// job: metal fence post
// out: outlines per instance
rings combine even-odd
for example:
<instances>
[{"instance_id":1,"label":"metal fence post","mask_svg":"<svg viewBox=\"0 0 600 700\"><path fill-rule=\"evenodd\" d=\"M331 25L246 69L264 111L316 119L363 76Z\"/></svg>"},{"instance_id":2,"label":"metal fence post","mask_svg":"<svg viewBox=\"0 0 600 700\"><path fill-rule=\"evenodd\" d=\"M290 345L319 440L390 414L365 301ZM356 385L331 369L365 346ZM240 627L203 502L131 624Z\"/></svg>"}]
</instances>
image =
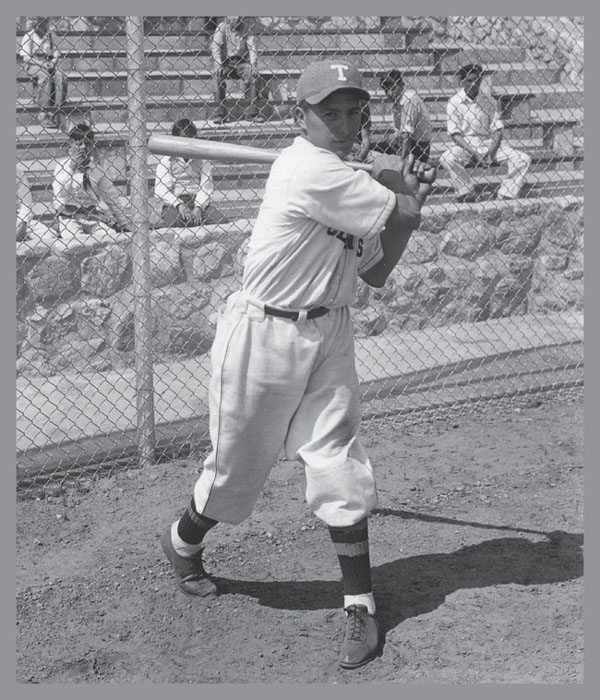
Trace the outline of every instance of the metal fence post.
<instances>
[{"instance_id":1,"label":"metal fence post","mask_svg":"<svg viewBox=\"0 0 600 700\"><path fill-rule=\"evenodd\" d=\"M142 17L126 17L129 150L131 170L131 203L133 234L132 255L135 331L138 447L141 467L153 464L155 445L153 367L152 363L150 254L149 237L147 155L145 76L144 71L144 33Z\"/></svg>"}]
</instances>

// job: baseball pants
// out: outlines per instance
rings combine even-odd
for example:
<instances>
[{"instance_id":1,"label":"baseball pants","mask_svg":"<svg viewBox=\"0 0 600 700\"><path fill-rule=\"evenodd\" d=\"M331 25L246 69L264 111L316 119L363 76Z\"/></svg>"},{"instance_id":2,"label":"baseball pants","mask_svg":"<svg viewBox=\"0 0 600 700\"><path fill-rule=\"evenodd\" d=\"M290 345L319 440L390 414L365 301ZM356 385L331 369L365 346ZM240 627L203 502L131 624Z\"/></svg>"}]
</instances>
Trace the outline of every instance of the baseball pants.
<instances>
[{"instance_id":1,"label":"baseball pants","mask_svg":"<svg viewBox=\"0 0 600 700\"><path fill-rule=\"evenodd\" d=\"M237 292L230 297L224 309L220 310L215 340L211 351L212 373L209 391L211 450L194 488L194 497L197 513L216 520L236 525L248 517L283 447L288 458L300 461L304 468L306 500L313 513L329 526L345 527L357 523L369 514L377 502L373 469L357 436L360 419L358 381L355 369L352 323L349 307L338 308L316 319L294 321L266 315L260 304Z\"/></svg>"},{"instance_id":2,"label":"baseball pants","mask_svg":"<svg viewBox=\"0 0 600 700\"><path fill-rule=\"evenodd\" d=\"M507 163L508 171L500 186L498 196L510 198L517 198L522 187L531 164L531 156L521 151L515 149L505 144L501 144L497 152L494 161L500 163ZM472 179L465 166L470 160L470 155L457 145L453 144L441 155L440 164L448 171L456 196L468 195L473 189ZM486 153L492 142L489 138L471 137L467 141L481 153Z\"/></svg>"}]
</instances>

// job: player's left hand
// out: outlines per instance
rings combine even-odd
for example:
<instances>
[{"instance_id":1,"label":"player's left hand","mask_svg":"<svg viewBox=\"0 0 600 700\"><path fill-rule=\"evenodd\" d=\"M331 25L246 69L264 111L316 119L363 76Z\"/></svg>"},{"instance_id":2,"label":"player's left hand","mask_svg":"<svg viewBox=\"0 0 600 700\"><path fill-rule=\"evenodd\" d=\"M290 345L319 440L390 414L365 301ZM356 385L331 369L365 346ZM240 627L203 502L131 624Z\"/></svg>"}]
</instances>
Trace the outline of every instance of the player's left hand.
<instances>
[{"instance_id":1,"label":"player's left hand","mask_svg":"<svg viewBox=\"0 0 600 700\"><path fill-rule=\"evenodd\" d=\"M437 169L433 166L431 164L419 161L414 161L412 167L412 173L417 179L418 183L431 185L435 181L437 174Z\"/></svg>"}]
</instances>

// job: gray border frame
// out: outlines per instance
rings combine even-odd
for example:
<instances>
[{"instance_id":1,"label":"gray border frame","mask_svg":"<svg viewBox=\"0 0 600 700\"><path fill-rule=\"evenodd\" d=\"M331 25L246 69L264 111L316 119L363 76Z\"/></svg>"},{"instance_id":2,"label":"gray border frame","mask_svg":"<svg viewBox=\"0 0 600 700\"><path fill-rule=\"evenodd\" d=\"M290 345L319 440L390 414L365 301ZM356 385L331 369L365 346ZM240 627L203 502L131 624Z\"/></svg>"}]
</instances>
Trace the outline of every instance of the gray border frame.
<instances>
[{"instance_id":1,"label":"gray border frame","mask_svg":"<svg viewBox=\"0 0 600 700\"><path fill-rule=\"evenodd\" d=\"M427 685L379 684L375 687L354 684L318 686L264 685L212 685L208 687L119 685L64 685L26 686L15 682L15 636L14 584L12 576L5 576L2 583L3 597L2 679L9 697L29 697L41 692L45 698L90 697L163 697L166 691L169 695L189 698L191 693L204 692L215 698L243 697L258 700L270 696L305 697L306 693L322 692L329 697L360 697L375 692L378 697L442 697L446 699L473 697L527 697L556 698L592 696L596 684L593 651L596 647L598 603L594 596L597 567L595 548L588 543L586 562L587 595L585 601L586 663L584 684L565 686L531 685L439 686ZM2 272L0 279L3 317L2 334L9 339L2 344L2 444L10 446L2 474L4 567L8 572L15 557L14 544L16 510L14 494L13 446L15 441L14 316L15 267L13 261L13 239L10 227L0 239ZM531 0L517 2L510 0L496 4L458 0L448 3L437 0L395 3L386 0L368 3L368 12L377 15L457 15L548 16L555 15L586 16L587 63L593 68L597 42L595 14L592 3ZM36 13L54 15L90 15L95 3L69 2L44 2L36 0L4 7L0 48L3 54L3 96L7 101L1 117L5 141L2 174L2 212L12 212L14 207L14 170L12 132L14 125L14 112L11 108L14 87L13 56L15 17ZM598 477L594 468L594 444L587 444L596 427L596 367L587 363L585 397L586 467L585 474L586 538L596 531L597 507L593 495L596 491ZM255 0L249 7L257 15L296 14L301 7L302 14L365 15L365 3L358 0L318 2L304 1L298 7L265 0ZM249 6L240 0L201 3L185 0L174 7L179 13L193 15L214 9L223 14L240 13ZM102 8L117 14L147 14L165 9L165 4L154 0L128 0L124 2L102 2ZM586 272L587 298L594 298L596 281L592 264L597 258L597 232L589 229L586 244ZM586 191L594 193L593 185L597 175L590 166L596 146L597 134L588 127L585 135L588 166ZM586 86L585 103L589 124L597 124L592 118L597 105L590 80ZM594 316L590 313L586 330L586 343L593 359L597 332ZM597 220L588 208L586 223Z\"/></svg>"}]
</instances>

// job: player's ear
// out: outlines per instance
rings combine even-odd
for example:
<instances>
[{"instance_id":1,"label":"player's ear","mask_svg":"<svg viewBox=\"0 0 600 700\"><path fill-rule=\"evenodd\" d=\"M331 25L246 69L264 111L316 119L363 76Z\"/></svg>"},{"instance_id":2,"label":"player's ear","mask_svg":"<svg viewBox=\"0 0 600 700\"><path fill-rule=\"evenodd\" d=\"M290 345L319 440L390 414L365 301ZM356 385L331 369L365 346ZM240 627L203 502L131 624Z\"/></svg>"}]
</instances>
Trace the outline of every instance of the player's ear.
<instances>
[{"instance_id":1,"label":"player's ear","mask_svg":"<svg viewBox=\"0 0 600 700\"><path fill-rule=\"evenodd\" d=\"M295 125L301 129L302 131L306 131L305 116L305 106L301 103L296 105L293 109L293 116Z\"/></svg>"}]
</instances>

